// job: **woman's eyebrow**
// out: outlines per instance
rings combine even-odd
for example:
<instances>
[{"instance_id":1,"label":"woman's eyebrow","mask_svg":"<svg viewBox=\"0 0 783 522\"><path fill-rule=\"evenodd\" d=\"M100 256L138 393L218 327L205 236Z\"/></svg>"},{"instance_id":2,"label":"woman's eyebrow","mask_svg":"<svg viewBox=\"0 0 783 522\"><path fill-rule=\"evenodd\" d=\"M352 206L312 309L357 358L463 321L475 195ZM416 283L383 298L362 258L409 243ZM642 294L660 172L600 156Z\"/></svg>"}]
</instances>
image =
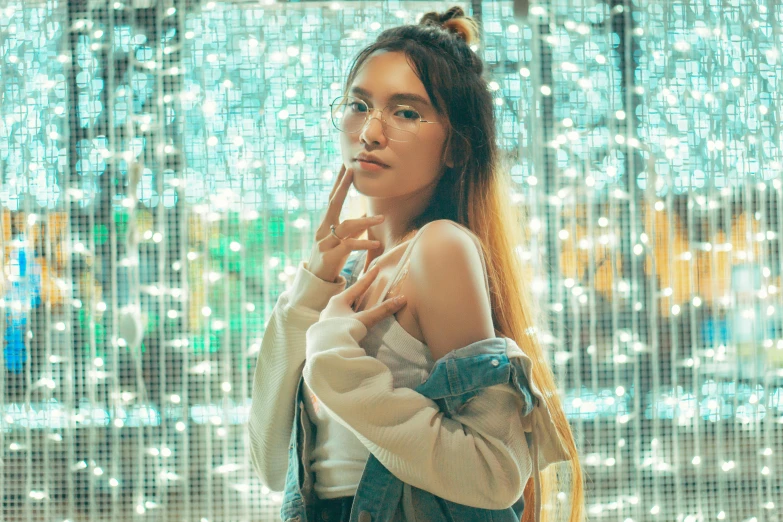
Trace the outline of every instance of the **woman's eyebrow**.
<instances>
[{"instance_id":1,"label":"woman's eyebrow","mask_svg":"<svg viewBox=\"0 0 783 522\"><path fill-rule=\"evenodd\" d=\"M430 106L429 100L419 95L412 93L396 93L389 97L389 102L398 101L396 102L403 101L416 102L426 106ZM368 98L372 97L370 92L360 87L353 87L351 90L351 94L357 94Z\"/></svg>"}]
</instances>

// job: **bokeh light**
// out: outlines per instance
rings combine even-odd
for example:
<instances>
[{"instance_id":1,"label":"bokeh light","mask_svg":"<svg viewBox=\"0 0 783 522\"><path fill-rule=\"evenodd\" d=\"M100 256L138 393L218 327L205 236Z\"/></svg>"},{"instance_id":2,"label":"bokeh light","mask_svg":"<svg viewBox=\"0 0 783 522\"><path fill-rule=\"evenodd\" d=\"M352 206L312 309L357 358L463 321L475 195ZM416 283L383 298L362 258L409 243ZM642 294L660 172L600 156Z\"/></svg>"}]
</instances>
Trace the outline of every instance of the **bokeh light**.
<instances>
[{"instance_id":1,"label":"bokeh light","mask_svg":"<svg viewBox=\"0 0 783 522\"><path fill-rule=\"evenodd\" d=\"M0 235L3 248L0 284L3 335L0 434L4 520L277 520L281 495L262 486L251 467L246 430L253 371L267 317L308 251L339 166L338 140L327 116L353 56L383 30L457 3L482 20L482 43L476 50L485 59L498 119L498 142L516 190L508 196L528 211L530 242L519 247L520 256L535 267L534 289L546 307L548 323L540 325L588 473L588 510L593 520L774 520L783 501L780 472L783 443L783 192L781 139L782 7L773 2L549 0L532 5L527 19L514 19L512 2L241 2L8 0L0 8ZM348 207L360 204L352 191Z\"/></svg>"}]
</instances>

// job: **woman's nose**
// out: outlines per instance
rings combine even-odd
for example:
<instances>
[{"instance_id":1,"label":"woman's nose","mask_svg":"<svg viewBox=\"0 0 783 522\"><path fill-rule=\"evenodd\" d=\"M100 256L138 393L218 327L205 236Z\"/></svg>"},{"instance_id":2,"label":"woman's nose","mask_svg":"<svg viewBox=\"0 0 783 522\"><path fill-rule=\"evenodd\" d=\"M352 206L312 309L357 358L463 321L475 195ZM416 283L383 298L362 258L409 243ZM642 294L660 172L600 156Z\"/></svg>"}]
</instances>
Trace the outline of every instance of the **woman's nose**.
<instances>
[{"instance_id":1,"label":"woman's nose","mask_svg":"<svg viewBox=\"0 0 783 522\"><path fill-rule=\"evenodd\" d=\"M381 137L384 137L383 123L382 118L382 109L372 109L363 125L360 137L366 142L375 143L373 142L378 142ZM376 110L381 112L380 116L375 116ZM378 125L373 125L373 120L378 120Z\"/></svg>"}]
</instances>

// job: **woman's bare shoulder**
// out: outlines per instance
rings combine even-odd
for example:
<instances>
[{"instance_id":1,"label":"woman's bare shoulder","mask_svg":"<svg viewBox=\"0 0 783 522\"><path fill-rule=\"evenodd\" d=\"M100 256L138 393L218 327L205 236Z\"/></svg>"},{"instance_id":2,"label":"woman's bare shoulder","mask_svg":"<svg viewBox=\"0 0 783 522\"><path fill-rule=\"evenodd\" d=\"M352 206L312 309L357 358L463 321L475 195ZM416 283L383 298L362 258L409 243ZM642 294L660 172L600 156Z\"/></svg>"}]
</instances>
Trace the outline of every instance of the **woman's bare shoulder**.
<instances>
[{"instance_id":1,"label":"woman's bare shoulder","mask_svg":"<svg viewBox=\"0 0 783 522\"><path fill-rule=\"evenodd\" d=\"M428 224L411 251L408 277L416 292L415 309L416 319L427 345L436 359L455 349L479 340L494 337L490 300L486 289L484 268L479 247L466 231L448 220L440 220Z\"/></svg>"}]
</instances>

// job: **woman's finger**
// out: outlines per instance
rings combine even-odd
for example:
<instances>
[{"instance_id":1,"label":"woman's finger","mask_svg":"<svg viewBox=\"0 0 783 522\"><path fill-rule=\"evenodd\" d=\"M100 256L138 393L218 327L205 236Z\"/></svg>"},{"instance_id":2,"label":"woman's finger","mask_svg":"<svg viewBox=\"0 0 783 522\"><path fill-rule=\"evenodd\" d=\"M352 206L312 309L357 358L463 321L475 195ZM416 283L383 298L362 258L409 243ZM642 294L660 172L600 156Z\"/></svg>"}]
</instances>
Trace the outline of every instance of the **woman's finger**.
<instances>
[{"instance_id":1,"label":"woman's finger","mask_svg":"<svg viewBox=\"0 0 783 522\"><path fill-rule=\"evenodd\" d=\"M383 215L377 215L368 217L364 216L359 218L345 220L337 226L337 233L343 237L348 238L354 238L363 233L369 228L383 222L385 218ZM377 243L378 246L381 243Z\"/></svg>"},{"instance_id":2,"label":"woman's finger","mask_svg":"<svg viewBox=\"0 0 783 522\"><path fill-rule=\"evenodd\" d=\"M330 208L334 199L337 190L343 181L346 170L346 166L343 164L334 182L329 196L327 205L323 216L322 223L331 223L327 220L330 214Z\"/></svg>"},{"instance_id":3,"label":"woman's finger","mask_svg":"<svg viewBox=\"0 0 783 522\"><path fill-rule=\"evenodd\" d=\"M346 169L346 170L334 194L330 200L324 222L331 224L337 224L339 221L339 217L343 207L344 202L353 179L353 169Z\"/></svg>"},{"instance_id":4,"label":"woman's finger","mask_svg":"<svg viewBox=\"0 0 783 522\"><path fill-rule=\"evenodd\" d=\"M342 180L346 171L346 166L343 164L332 188L329 197L330 202L334 196L337 189L341 183Z\"/></svg>"},{"instance_id":5,"label":"woman's finger","mask_svg":"<svg viewBox=\"0 0 783 522\"><path fill-rule=\"evenodd\" d=\"M363 295L377 275L379 271L379 266L375 265L344 291L343 294L348 303L352 303Z\"/></svg>"},{"instance_id":6,"label":"woman's finger","mask_svg":"<svg viewBox=\"0 0 783 522\"><path fill-rule=\"evenodd\" d=\"M365 325L369 329L382 320L400 310L406 303L406 296L401 295L394 298L386 300L377 306L369 310L365 310L359 314L361 320Z\"/></svg>"},{"instance_id":7,"label":"woman's finger","mask_svg":"<svg viewBox=\"0 0 783 522\"><path fill-rule=\"evenodd\" d=\"M344 247L346 251L351 252L358 250L373 250L379 247L379 243L374 240L368 240L349 238L342 241L342 244L338 247Z\"/></svg>"}]
</instances>

